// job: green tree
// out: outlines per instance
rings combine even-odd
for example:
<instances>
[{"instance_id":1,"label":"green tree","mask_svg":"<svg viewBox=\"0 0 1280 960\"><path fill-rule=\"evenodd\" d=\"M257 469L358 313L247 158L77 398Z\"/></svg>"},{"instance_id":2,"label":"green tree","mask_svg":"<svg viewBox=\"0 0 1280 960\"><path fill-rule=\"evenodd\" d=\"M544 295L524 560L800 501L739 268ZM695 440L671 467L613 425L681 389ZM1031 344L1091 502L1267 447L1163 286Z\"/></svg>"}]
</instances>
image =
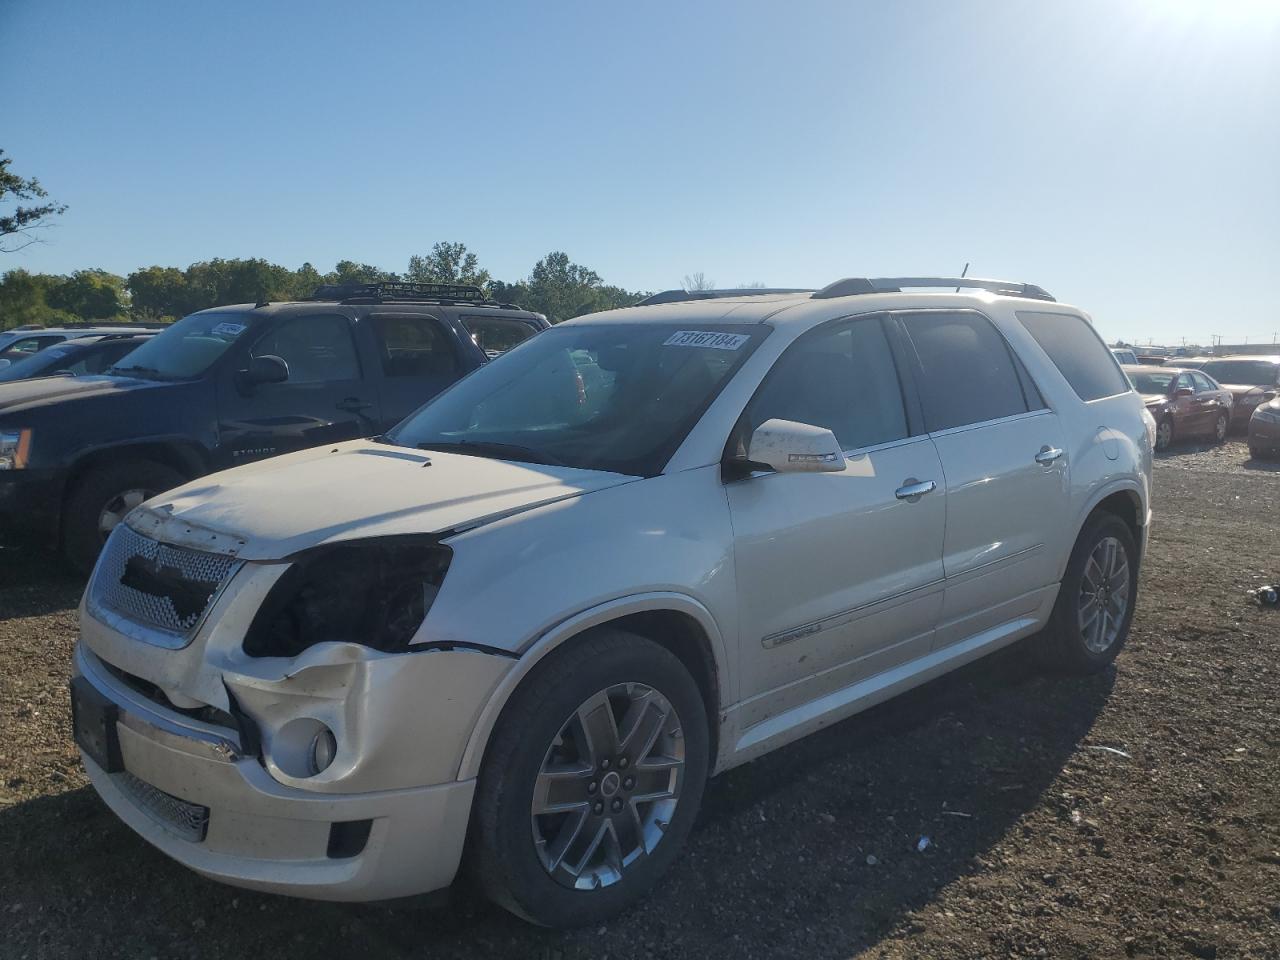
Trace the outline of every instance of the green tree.
<instances>
[{"instance_id":1,"label":"green tree","mask_svg":"<svg viewBox=\"0 0 1280 960\"><path fill-rule=\"evenodd\" d=\"M97 268L76 271L68 277L60 278L46 290L46 301L51 308L63 311L83 320L102 320L111 319L125 313L129 298L125 291L125 278Z\"/></svg>"},{"instance_id":2,"label":"green tree","mask_svg":"<svg viewBox=\"0 0 1280 960\"><path fill-rule=\"evenodd\" d=\"M394 281L399 279L398 275L393 272L384 271L377 267L367 264L362 264L347 260L337 262L334 270L325 275L324 279L326 283L334 284L341 283L367 283L383 281Z\"/></svg>"},{"instance_id":3,"label":"green tree","mask_svg":"<svg viewBox=\"0 0 1280 960\"><path fill-rule=\"evenodd\" d=\"M71 315L49 306L46 298L49 291L61 278L44 274L33 274L23 269L16 269L6 272L0 279L0 330L31 324L48 324L75 319Z\"/></svg>"},{"instance_id":4,"label":"green tree","mask_svg":"<svg viewBox=\"0 0 1280 960\"><path fill-rule=\"evenodd\" d=\"M468 284L487 288L491 280L489 272L479 266L477 255L469 251L463 242L436 242L433 247L431 253L426 255L414 255L410 257L405 279L411 281Z\"/></svg>"},{"instance_id":5,"label":"green tree","mask_svg":"<svg viewBox=\"0 0 1280 960\"><path fill-rule=\"evenodd\" d=\"M184 272L176 267L151 266L131 273L126 280L126 285L131 297L132 312L136 317L148 319L177 318L185 314L189 293Z\"/></svg>"},{"instance_id":6,"label":"green tree","mask_svg":"<svg viewBox=\"0 0 1280 960\"><path fill-rule=\"evenodd\" d=\"M47 193L35 178L24 178L8 170L11 160L0 149L0 203L15 203L14 209L7 212L0 212L0 253L12 253L38 241L37 231L48 226L48 218L64 213L67 206L53 202L24 206L21 201L39 201L47 199Z\"/></svg>"}]
</instances>

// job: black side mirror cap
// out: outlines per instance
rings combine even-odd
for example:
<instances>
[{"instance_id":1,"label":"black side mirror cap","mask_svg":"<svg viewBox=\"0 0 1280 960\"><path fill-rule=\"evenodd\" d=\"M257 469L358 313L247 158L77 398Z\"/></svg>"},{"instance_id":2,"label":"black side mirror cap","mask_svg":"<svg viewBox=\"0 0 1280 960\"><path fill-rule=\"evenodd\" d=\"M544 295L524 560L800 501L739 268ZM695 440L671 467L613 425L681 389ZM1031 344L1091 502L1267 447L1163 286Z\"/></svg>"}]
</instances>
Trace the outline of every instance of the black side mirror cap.
<instances>
[{"instance_id":1,"label":"black side mirror cap","mask_svg":"<svg viewBox=\"0 0 1280 960\"><path fill-rule=\"evenodd\" d=\"M280 357L273 355L264 355L251 358L247 368L239 372L238 376L242 384L247 387L284 382L289 379L289 369L287 363Z\"/></svg>"}]
</instances>

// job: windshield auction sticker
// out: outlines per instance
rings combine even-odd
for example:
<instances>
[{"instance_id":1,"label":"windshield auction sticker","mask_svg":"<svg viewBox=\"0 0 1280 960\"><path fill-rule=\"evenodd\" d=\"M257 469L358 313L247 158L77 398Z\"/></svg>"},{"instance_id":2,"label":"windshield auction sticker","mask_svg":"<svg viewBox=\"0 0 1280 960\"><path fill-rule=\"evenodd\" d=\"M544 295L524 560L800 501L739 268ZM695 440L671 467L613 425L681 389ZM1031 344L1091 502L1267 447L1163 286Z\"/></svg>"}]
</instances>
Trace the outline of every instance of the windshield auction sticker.
<instances>
[{"instance_id":1,"label":"windshield auction sticker","mask_svg":"<svg viewBox=\"0 0 1280 960\"><path fill-rule=\"evenodd\" d=\"M232 322L220 322L213 327L211 333L215 336L231 339L235 339L247 328L247 324Z\"/></svg>"},{"instance_id":2,"label":"windshield auction sticker","mask_svg":"<svg viewBox=\"0 0 1280 960\"><path fill-rule=\"evenodd\" d=\"M697 347L727 350L737 350L750 339L748 335L698 331L685 331L674 332L663 344L669 346Z\"/></svg>"}]
</instances>

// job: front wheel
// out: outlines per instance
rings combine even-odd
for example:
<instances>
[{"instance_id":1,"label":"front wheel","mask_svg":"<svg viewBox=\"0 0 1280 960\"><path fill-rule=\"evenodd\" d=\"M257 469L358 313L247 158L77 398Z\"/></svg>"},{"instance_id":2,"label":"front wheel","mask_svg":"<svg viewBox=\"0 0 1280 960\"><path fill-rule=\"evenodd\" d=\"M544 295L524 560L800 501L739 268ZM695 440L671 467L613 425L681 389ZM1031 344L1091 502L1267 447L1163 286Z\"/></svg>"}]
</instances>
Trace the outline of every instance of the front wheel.
<instances>
[{"instance_id":1,"label":"front wheel","mask_svg":"<svg viewBox=\"0 0 1280 960\"><path fill-rule=\"evenodd\" d=\"M1073 549L1043 641L1043 652L1053 665L1073 673L1091 673L1101 670L1113 661L1127 639L1137 598L1138 550L1132 533L1125 522L1113 514L1100 512L1087 522Z\"/></svg>"},{"instance_id":2,"label":"front wheel","mask_svg":"<svg viewBox=\"0 0 1280 960\"><path fill-rule=\"evenodd\" d=\"M1172 418L1166 416L1159 421L1157 425L1155 448L1156 452L1165 452L1172 446L1174 434Z\"/></svg>"},{"instance_id":3,"label":"front wheel","mask_svg":"<svg viewBox=\"0 0 1280 960\"><path fill-rule=\"evenodd\" d=\"M563 928L597 923L619 913L646 894L677 855L692 826L710 767L707 713L696 683L675 655L650 640L615 630L601 630L548 656L514 696L503 715L486 756L477 791L471 865L489 896L516 914L541 925Z\"/></svg>"},{"instance_id":4,"label":"front wheel","mask_svg":"<svg viewBox=\"0 0 1280 960\"><path fill-rule=\"evenodd\" d=\"M150 498L182 484L185 478L170 468L152 461L136 460L91 468L75 485L65 504L62 523L62 542L64 555L79 572L86 575L90 572L107 537L130 510Z\"/></svg>"}]
</instances>

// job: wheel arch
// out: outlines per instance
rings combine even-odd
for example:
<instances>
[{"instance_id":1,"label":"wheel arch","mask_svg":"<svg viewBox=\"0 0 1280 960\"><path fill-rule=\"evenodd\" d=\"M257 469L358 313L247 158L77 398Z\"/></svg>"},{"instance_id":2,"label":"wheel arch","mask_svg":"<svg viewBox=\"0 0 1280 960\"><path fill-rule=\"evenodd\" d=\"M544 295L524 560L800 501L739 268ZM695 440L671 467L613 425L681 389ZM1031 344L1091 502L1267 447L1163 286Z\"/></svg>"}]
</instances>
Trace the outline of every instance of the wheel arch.
<instances>
[{"instance_id":1,"label":"wheel arch","mask_svg":"<svg viewBox=\"0 0 1280 960\"><path fill-rule=\"evenodd\" d=\"M718 770L721 716L731 691L725 690L729 675L724 640L711 612L694 598L678 593L656 592L608 601L565 619L539 636L527 649L490 695L475 724L461 758L458 780L478 777L491 737L509 700L534 669L549 654L601 627L612 627L646 637L673 653L689 670L703 695L711 741L712 770Z\"/></svg>"},{"instance_id":2,"label":"wheel arch","mask_svg":"<svg viewBox=\"0 0 1280 960\"><path fill-rule=\"evenodd\" d=\"M1071 541L1074 546L1085 526L1094 515L1100 512L1107 512L1120 518L1128 526L1141 553L1145 543L1144 533L1148 517L1142 492L1134 482L1126 480L1114 482L1101 487L1092 494L1079 514L1075 525L1076 535ZM1061 563L1060 578L1064 575L1069 555Z\"/></svg>"},{"instance_id":3,"label":"wheel arch","mask_svg":"<svg viewBox=\"0 0 1280 960\"><path fill-rule=\"evenodd\" d=\"M142 442L127 442L88 449L80 452L72 461L63 484L58 520L58 537L60 542L63 531L64 516L67 503L88 473L97 466L129 459L153 461L174 470L187 481L207 473L207 463L202 451L190 441L173 439Z\"/></svg>"}]
</instances>

